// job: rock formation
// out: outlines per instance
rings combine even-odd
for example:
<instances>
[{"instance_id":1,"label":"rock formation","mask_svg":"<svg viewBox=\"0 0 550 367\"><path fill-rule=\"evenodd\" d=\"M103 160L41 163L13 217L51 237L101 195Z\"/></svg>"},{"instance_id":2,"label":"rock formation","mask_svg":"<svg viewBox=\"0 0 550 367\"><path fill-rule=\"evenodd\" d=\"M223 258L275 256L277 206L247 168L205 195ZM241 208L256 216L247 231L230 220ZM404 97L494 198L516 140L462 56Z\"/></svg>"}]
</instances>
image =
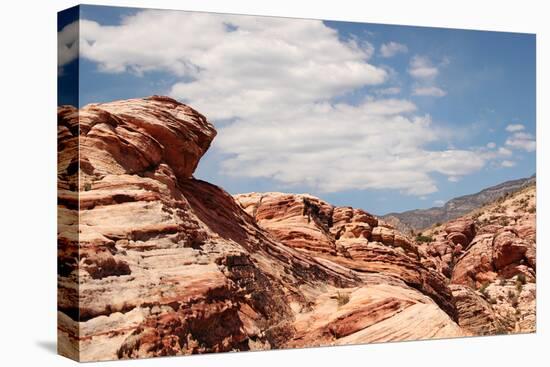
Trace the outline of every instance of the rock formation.
<instances>
[{"instance_id":1,"label":"rock formation","mask_svg":"<svg viewBox=\"0 0 550 367\"><path fill-rule=\"evenodd\" d=\"M362 210L348 207L337 207L307 194L255 193L232 196L215 185L193 178L194 171L216 134L214 127L197 111L168 97L154 97L87 105L79 110L65 105L58 108L58 214L58 323L59 349L62 354L83 361L218 352L436 338L492 333L500 329L522 331L534 329L534 229L529 218L517 218L513 224L488 232L492 222L479 229L479 216L473 224L467 221L450 223L436 245L416 242L387 223ZM499 301L500 294L514 288L518 309ZM495 305L474 287L487 280L484 291L497 298ZM496 281L497 277L506 278L502 285Z\"/></svg>"},{"instance_id":2,"label":"rock formation","mask_svg":"<svg viewBox=\"0 0 550 367\"><path fill-rule=\"evenodd\" d=\"M535 185L531 184L516 192L508 195L465 216L423 232L424 237L431 238L431 242L421 244L419 250L424 264L441 272L449 278L459 317L459 324L475 334L488 334L518 332L534 332L536 328L535 321L536 304L535 300L536 264L536 196Z\"/></svg>"}]
</instances>

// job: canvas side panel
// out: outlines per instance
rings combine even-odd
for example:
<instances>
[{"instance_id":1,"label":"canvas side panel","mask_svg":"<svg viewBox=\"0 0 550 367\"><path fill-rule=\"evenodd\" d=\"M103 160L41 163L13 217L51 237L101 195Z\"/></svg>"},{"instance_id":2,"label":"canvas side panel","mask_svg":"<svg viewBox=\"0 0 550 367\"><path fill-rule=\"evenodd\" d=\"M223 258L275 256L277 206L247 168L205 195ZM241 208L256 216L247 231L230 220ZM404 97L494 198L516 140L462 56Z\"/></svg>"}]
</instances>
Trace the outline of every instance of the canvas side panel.
<instances>
[{"instance_id":1,"label":"canvas side panel","mask_svg":"<svg viewBox=\"0 0 550 367\"><path fill-rule=\"evenodd\" d=\"M58 337L57 348L59 354L75 360L79 360L79 288L78 284L79 272L79 236L78 232L79 216L79 181L78 177L79 165L79 114L78 110L79 102L79 7L74 7L58 13L58 105L57 110L58 120L58 163L57 167L58 187L58 258L58 288L57 333Z\"/></svg>"}]
</instances>

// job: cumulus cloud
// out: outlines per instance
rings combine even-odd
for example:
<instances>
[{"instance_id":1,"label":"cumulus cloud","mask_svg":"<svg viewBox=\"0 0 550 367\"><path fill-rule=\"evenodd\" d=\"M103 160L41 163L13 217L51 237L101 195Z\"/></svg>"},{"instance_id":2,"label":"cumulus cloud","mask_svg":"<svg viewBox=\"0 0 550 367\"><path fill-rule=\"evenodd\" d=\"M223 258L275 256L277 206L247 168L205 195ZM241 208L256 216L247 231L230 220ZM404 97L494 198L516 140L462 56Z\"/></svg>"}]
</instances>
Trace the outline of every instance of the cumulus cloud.
<instances>
[{"instance_id":1,"label":"cumulus cloud","mask_svg":"<svg viewBox=\"0 0 550 367\"><path fill-rule=\"evenodd\" d=\"M389 87L387 88L383 88L375 91L376 94L379 95L395 95L401 93L401 88L399 87Z\"/></svg>"},{"instance_id":2,"label":"cumulus cloud","mask_svg":"<svg viewBox=\"0 0 550 367\"><path fill-rule=\"evenodd\" d=\"M434 65L428 57L416 55L410 60L408 72L416 82L412 88L412 95L420 96L441 97L445 96L447 92L436 85L435 80L439 74L439 70L438 66ZM440 64L442 66L448 65L449 61L446 57Z\"/></svg>"},{"instance_id":3,"label":"cumulus cloud","mask_svg":"<svg viewBox=\"0 0 550 367\"><path fill-rule=\"evenodd\" d=\"M504 147L499 147L498 152L500 156L512 156L512 154L513 154L511 150Z\"/></svg>"},{"instance_id":4,"label":"cumulus cloud","mask_svg":"<svg viewBox=\"0 0 550 367\"><path fill-rule=\"evenodd\" d=\"M380 52L381 56L385 58L389 58L394 56L399 53L407 53L408 49L406 45L395 42L391 42L382 44L380 48Z\"/></svg>"},{"instance_id":5,"label":"cumulus cloud","mask_svg":"<svg viewBox=\"0 0 550 367\"><path fill-rule=\"evenodd\" d=\"M425 147L428 143L438 140L439 136L428 116L415 116L414 105L406 100L368 100L357 106L324 103L308 106L288 114L283 112L263 121L253 120L241 120L221 130L216 147L226 153L235 155L222 163L225 173L255 177L269 177L289 185L306 184L321 191L331 192L353 189L395 189L407 194L421 196L437 191L437 187L430 173L437 172L446 175L458 177L480 169L485 163L485 158L475 152L462 150L431 151Z\"/></svg>"},{"instance_id":6,"label":"cumulus cloud","mask_svg":"<svg viewBox=\"0 0 550 367\"><path fill-rule=\"evenodd\" d=\"M433 204L439 207L443 206L445 203L445 201L443 200L436 200L432 203L435 203Z\"/></svg>"},{"instance_id":7,"label":"cumulus cloud","mask_svg":"<svg viewBox=\"0 0 550 367\"><path fill-rule=\"evenodd\" d=\"M523 132L516 132L506 140L505 144L510 147L514 149L518 149L526 151L531 152L535 151L536 147L536 142L534 138L531 134Z\"/></svg>"},{"instance_id":8,"label":"cumulus cloud","mask_svg":"<svg viewBox=\"0 0 550 367\"><path fill-rule=\"evenodd\" d=\"M487 143L487 148L492 149L496 148L496 143L492 142Z\"/></svg>"},{"instance_id":9,"label":"cumulus cloud","mask_svg":"<svg viewBox=\"0 0 550 367\"><path fill-rule=\"evenodd\" d=\"M413 87L413 95L421 96L425 96L442 97L446 95L446 92L440 88L433 86L422 87L420 86L415 86L417 87Z\"/></svg>"},{"instance_id":10,"label":"cumulus cloud","mask_svg":"<svg viewBox=\"0 0 550 367\"><path fill-rule=\"evenodd\" d=\"M63 67L71 62L77 58L79 50L78 47L78 34L79 36L78 23L74 22L64 27L61 31L58 32L58 73L62 73Z\"/></svg>"},{"instance_id":11,"label":"cumulus cloud","mask_svg":"<svg viewBox=\"0 0 550 367\"><path fill-rule=\"evenodd\" d=\"M340 41L337 31L316 20L295 20L280 18L224 15L162 11L145 11L126 18L120 26L106 27L90 21L82 21L82 55L99 63L100 69L107 72L131 71L139 74L149 71L168 71L183 79L171 87L172 96L191 103L201 111L206 111L211 119L217 119L252 116L281 108L290 104L304 104L326 99L363 86L382 84L387 78L386 71L367 62L372 52L372 45L354 40Z\"/></svg>"},{"instance_id":12,"label":"cumulus cloud","mask_svg":"<svg viewBox=\"0 0 550 367\"><path fill-rule=\"evenodd\" d=\"M433 173L443 174L453 181L481 169L493 156L474 149L432 149L429 144L443 140L447 133L441 127L435 126L430 117L419 112L416 105L409 100L386 97L401 92L395 87L382 88L389 78L388 71L371 63L372 45L354 38L342 39L336 30L328 27L321 21L162 11L144 11L124 18L120 25L104 26L92 21L81 21L81 56L97 63L100 71L110 73L130 72L139 75L154 71L168 72L178 80L169 89L171 95L195 107L216 124L219 133L212 148L222 158L221 169L227 175L252 178L268 178L289 186L304 185L320 191L331 192L354 189L394 189L409 195L423 196L438 190ZM433 80L439 71L428 59L417 56L411 62L409 72L413 78L423 81ZM369 86L387 90L376 98L368 97L352 104L339 97Z\"/></svg>"},{"instance_id":13,"label":"cumulus cloud","mask_svg":"<svg viewBox=\"0 0 550 367\"><path fill-rule=\"evenodd\" d=\"M507 168L513 167L517 164L513 161L509 160L505 160L501 162L501 166Z\"/></svg>"},{"instance_id":14,"label":"cumulus cloud","mask_svg":"<svg viewBox=\"0 0 550 367\"><path fill-rule=\"evenodd\" d=\"M411 76L416 79L426 80L427 79L432 79L436 77L439 73L439 69L431 62L429 58L420 55L416 55L410 60L410 65L408 71Z\"/></svg>"},{"instance_id":15,"label":"cumulus cloud","mask_svg":"<svg viewBox=\"0 0 550 367\"><path fill-rule=\"evenodd\" d=\"M516 132L521 131L525 129L525 126L521 124L510 124L506 127L506 131L511 132Z\"/></svg>"}]
</instances>

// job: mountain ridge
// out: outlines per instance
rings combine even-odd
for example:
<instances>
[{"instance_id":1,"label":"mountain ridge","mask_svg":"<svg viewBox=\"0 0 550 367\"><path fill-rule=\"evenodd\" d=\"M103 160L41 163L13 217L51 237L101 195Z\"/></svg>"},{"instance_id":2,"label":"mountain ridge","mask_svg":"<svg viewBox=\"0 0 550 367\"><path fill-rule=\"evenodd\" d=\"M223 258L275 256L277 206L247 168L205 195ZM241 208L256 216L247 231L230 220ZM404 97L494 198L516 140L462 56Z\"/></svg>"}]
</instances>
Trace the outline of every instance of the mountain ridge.
<instances>
[{"instance_id":1,"label":"mountain ridge","mask_svg":"<svg viewBox=\"0 0 550 367\"><path fill-rule=\"evenodd\" d=\"M475 193L461 196L451 199L442 206L423 209L415 209L402 212L392 212L379 217L390 223L403 232L408 233L412 231L425 229L437 223L446 222L457 218L485 205L506 195L517 191L536 181L536 174L528 177L505 181L496 185L488 187Z\"/></svg>"}]
</instances>

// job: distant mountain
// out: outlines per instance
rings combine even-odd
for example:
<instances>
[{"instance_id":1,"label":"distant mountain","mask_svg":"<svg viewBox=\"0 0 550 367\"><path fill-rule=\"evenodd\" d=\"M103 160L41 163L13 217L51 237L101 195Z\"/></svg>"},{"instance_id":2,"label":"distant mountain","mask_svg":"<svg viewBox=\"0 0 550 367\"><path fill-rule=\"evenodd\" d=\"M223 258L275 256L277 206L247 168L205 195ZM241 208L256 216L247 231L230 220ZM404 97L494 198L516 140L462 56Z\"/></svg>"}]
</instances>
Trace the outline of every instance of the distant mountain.
<instances>
[{"instance_id":1,"label":"distant mountain","mask_svg":"<svg viewBox=\"0 0 550 367\"><path fill-rule=\"evenodd\" d=\"M390 213L380 217L405 233L409 232L412 230L420 230L432 226L433 224L445 222L459 217L467 213L499 198L509 193L514 192L537 181L534 175L530 177L512 180L487 188L477 193L463 196L452 199L447 202L441 207L435 207L427 209L419 209L407 211L399 213Z\"/></svg>"}]
</instances>

